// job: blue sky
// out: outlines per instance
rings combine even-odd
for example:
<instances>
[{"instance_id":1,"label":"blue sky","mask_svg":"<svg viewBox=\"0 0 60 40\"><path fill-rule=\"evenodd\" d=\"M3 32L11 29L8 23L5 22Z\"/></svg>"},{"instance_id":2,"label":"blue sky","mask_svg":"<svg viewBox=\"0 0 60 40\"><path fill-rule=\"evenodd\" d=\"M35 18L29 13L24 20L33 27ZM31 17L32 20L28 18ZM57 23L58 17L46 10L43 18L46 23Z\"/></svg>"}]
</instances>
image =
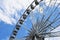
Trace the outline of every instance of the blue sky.
<instances>
[{"instance_id":1,"label":"blue sky","mask_svg":"<svg viewBox=\"0 0 60 40\"><path fill-rule=\"evenodd\" d=\"M11 35L12 31L15 28L15 25L20 17L19 19L25 10L33 0L0 0L0 40L8 40L9 39L9 37ZM24 24L22 25L21 30L20 29L16 38L19 38L22 37L29 32L27 30L23 29L25 26L27 29L30 29L32 25L32 22L34 24L36 22L37 17L38 17L44 13L46 13L47 15L50 15L48 13L51 13L51 11L50 10L55 10L53 8L51 5L48 7L48 4L49 4L49 0L47 0L46 1L45 0L43 2L41 2L40 6L41 6L40 8L42 9L39 10L39 6L38 6L33 10L33 12L31 12L32 14L29 15L28 18L25 20ZM59 37L58 38L49 38L45 40L55 40L58 39L59 40L60 38ZM55 11L55 13L58 13L60 11L59 9L60 9L60 6L58 7L58 10ZM60 27L59 27L52 31L59 31L60 30ZM58 0L55 6L57 5L58 3L60 3L60 1ZM46 9L46 7L50 9L46 12L47 9ZM40 10L44 10L42 12ZM53 2L51 3L53 5L52 3L55 3ZM40 14L38 14L39 12ZM53 26L55 26L54 24ZM55 15L55 16L57 16ZM46 17L47 18L47 16ZM53 17L53 18L55 18ZM56 0L55 0L56 1ZM45 2L45 3L44 3ZM44 5L45 4L45 5ZM58 12L57 12L58 11ZM41 12L41 13L40 13ZM51 20L51 19L50 19Z\"/></svg>"}]
</instances>

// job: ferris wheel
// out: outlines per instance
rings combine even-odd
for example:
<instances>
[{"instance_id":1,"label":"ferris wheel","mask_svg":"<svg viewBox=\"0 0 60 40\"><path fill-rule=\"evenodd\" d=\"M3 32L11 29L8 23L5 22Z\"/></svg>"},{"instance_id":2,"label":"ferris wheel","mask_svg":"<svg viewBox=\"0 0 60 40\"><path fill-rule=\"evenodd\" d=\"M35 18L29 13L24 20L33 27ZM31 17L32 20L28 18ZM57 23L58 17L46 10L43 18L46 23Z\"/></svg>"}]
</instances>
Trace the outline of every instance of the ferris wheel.
<instances>
[{"instance_id":1,"label":"ferris wheel","mask_svg":"<svg viewBox=\"0 0 60 40\"><path fill-rule=\"evenodd\" d=\"M44 38L47 38L47 37L60 37L60 32L58 31L58 32L50 32L59 26L60 26L60 9L59 6L60 6L60 3L58 3L58 0L48 0L47 2L46 0L34 0L28 7L20 18L17 23L16 26L12 32L12 34L10 36L9 40L17 40L16 37L19 30L21 30L21 26L23 30L25 28L26 31L28 32L26 36L23 35L23 37L18 40L44 40ZM27 27L25 26L25 27L22 27L23 24L26 24L27 25L31 23L32 26L30 27L30 30L29 27ZM30 23L27 24L25 23L26 19L28 20L27 18L30 17L32 18L30 19ZM35 16L34 14L36 14ZM36 18L35 20L34 18ZM36 12L36 11L38 11ZM36 9L36 10L35 10ZM34 16L33 16L34 15ZM38 15L38 16L37 15ZM23 33L24 33L24 32Z\"/></svg>"}]
</instances>

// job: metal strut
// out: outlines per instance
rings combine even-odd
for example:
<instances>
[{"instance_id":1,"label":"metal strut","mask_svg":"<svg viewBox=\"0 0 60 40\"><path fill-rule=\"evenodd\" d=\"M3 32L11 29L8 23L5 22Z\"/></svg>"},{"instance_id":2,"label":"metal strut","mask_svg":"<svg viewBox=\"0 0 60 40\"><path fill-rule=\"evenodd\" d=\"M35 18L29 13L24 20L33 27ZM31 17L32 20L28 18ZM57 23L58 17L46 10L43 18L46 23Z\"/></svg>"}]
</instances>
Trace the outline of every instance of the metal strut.
<instances>
[{"instance_id":1,"label":"metal strut","mask_svg":"<svg viewBox=\"0 0 60 40\"><path fill-rule=\"evenodd\" d=\"M40 38L42 36L46 38L51 37L60 37L60 31L56 31L58 32L51 32L39 34Z\"/></svg>"},{"instance_id":2,"label":"metal strut","mask_svg":"<svg viewBox=\"0 0 60 40\"><path fill-rule=\"evenodd\" d=\"M39 2L36 0L34 0L28 7L25 11L23 15L21 16L16 25L16 26L13 31L9 39L10 40L14 40L21 26L27 17L30 13L39 3L40 2L44 0L40 0ZM35 6L33 4L34 2Z\"/></svg>"}]
</instances>

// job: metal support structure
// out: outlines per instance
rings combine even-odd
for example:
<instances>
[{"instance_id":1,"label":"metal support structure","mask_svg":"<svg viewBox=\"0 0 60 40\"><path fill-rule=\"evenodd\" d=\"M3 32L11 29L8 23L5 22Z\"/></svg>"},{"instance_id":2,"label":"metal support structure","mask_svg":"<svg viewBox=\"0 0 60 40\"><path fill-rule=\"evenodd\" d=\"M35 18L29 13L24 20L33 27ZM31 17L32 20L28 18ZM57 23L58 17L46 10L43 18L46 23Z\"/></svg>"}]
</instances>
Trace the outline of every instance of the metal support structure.
<instances>
[{"instance_id":1,"label":"metal support structure","mask_svg":"<svg viewBox=\"0 0 60 40\"><path fill-rule=\"evenodd\" d=\"M55 10L56 10L57 7L55 8L53 12L51 12L51 14L49 16L45 21L43 21L45 16L44 14L41 21L40 24L38 23L36 23L40 25L40 27L37 28L37 26L33 27L32 30L29 30L30 32L29 32L29 37L28 38L26 38L26 40L44 40L45 37L57 37L60 36L59 34L60 34L60 32L50 32L50 33L43 33L46 30L47 27L51 26L51 24L53 24L55 22L60 19L60 18L57 19L58 16L60 15L57 15L57 17L53 20L53 22L51 22L49 20L50 17L52 16L52 13L54 13ZM35 0L28 6L28 8L25 10L24 14L20 18L17 23L16 26L13 31L10 37L9 40L15 40L15 38L22 24L22 26L26 18L27 18L31 11L39 4L39 2L43 1L43 0L41 0L38 2L37 0ZM50 22L50 24L48 24L48 21ZM39 34L39 32L43 32ZM37 33L38 30L40 31ZM39 28L42 28L39 30ZM57 5L59 6L60 4ZM42 26L42 24L44 25ZM48 24L47 26L46 24ZM50 28L52 28L52 27L50 27ZM55 5L56 3L54 4ZM34 4L36 4L34 5ZM53 29L55 29L53 28ZM37 34L35 35L35 34ZM51 2L51 1L50 1ZM50 4L50 3L49 3ZM60 13L59 13L60 14ZM60 21L59 22L60 22ZM35 27L36 27L36 28ZM52 30L52 29L51 29ZM36 33L35 32L36 32ZM29 38L30 37L30 38Z\"/></svg>"},{"instance_id":2,"label":"metal support structure","mask_svg":"<svg viewBox=\"0 0 60 40\"><path fill-rule=\"evenodd\" d=\"M44 37L38 37L40 38L36 38L33 40L44 40Z\"/></svg>"},{"instance_id":3,"label":"metal support structure","mask_svg":"<svg viewBox=\"0 0 60 40\"><path fill-rule=\"evenodd\" d=\"M39 34L40 37L42 37L42 36L46 38L51 37L60 37L60 31L56 32L52 32L44 33Z\"/></svg>"},{"instance_id":4,"label":"metal support structure","mask_svg":"<svg viewBox=\"0 0 60 40\"><path fill-rule=\"evenodd\" d=\"M37 40L44 40L44 37L42 37Z\"/></svg>"},{"instance_id":5,"label":"metal support structure","mask_svg":"<svg viewBox=\"0 0 60 40\"><path fill-rule=\"evenodd\" d=\"M30 13L39 3L40 2L44 0L40 0L39 2L36 0L34 0L28 7L25 11L23 15L21 16L16 25L16 26L13 31L9 39L10 40L14 40L21 26L24 22L27 17ZM33 5L34 3L35 5L36 6Z\"/></svg>"}]
</instances>

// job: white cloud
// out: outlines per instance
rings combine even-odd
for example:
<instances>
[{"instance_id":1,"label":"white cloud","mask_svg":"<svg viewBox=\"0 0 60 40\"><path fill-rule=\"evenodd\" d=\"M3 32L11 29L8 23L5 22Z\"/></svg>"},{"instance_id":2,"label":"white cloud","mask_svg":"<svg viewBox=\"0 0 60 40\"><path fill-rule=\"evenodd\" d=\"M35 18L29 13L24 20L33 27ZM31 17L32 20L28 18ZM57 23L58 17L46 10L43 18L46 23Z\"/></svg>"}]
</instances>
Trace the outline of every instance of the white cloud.
<instances>
[{"instance_id":1,"label":"white cloud","mask_svg":"<svg viewBox=\"0 0 60 40\"><path fill-rule=\"evenodd\" d=\"M19 11L23 9L26 9L28 6L33 0L0 0L0 21L2 21L8 24L16 24L17 20L19 19L20 15L19 16L20 12L18 15L17 11ZM15 17L15 18L14 19L14 17Z\"/></svg>"},{"instance_id":2,"label":"white cloud","mask_svg":"<svg viewBox=\"0 0 60 40\"><path fill-rule=\"evenodd\" d=\"M47 6L48 6L50 2L50 7L54 5L55 4L55 5L59 4L60 2L60 0L46 0L44 1L46 5ZM56 2L56 4L54 3Z\"/></svg>"}]
</instances>

